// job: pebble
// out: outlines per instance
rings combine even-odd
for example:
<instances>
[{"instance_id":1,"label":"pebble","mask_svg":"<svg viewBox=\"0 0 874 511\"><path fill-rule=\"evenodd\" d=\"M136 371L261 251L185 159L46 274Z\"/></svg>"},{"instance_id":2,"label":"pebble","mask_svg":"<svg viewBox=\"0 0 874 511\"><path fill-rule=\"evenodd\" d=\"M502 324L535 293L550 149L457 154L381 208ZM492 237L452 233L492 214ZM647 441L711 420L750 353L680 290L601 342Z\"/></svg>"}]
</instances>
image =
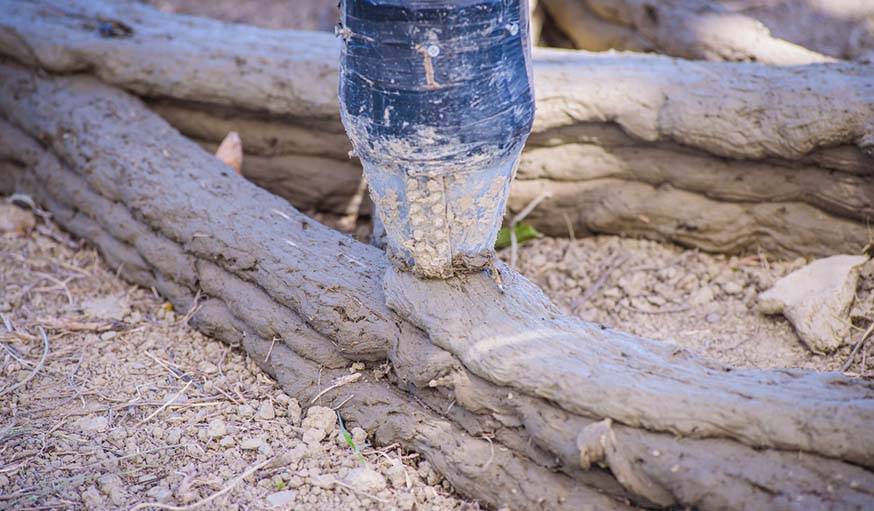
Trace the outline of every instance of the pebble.
<instances>
[{"instance_id":1,"label":"pebble","mask_svg":"<svg viewBox=\"0 0 874 511\"><path fill-rule=\"evenodd\" d=\"M287 414L292 424L296 425L300 424L301 419L302 411L301 407L297 399L290 398L287 405Z\"/></svg>"},{"instance_id":2,"label":"pebble","mask_svg":"<svg viewBox=\"0 0 874 511\"><path fill-rule=\"evenodd\" d=\"M307 452L307 445L300 443L293 448L282 453L276 462L277 466L282 466L296 463L305 457Z\"/></svg>"},{"instance_id":3,"label":"pebble","mask_svg":"<svg viewBox=\"0 0 874 511\"><path fill-rule=\"evenodd\" d=\"M399 508L403 511L409 511L413 509L416 504L416 499L412 494L408 493L400 493L397 498L397 504Z\"/></svg>"},{"instance_id":4,"label":"pebble","mask_svg":"<svg viewBox=\"0 0 874 511\"><path fill-rule=\"evenodd\" d=\"M712 302L714 298L714 293L710 286L706 286L696 291L690 296L689 301L692 305L705 305Z\"/></svg>"},{"instance_id":5,"label":"pebble","mask_svg":"<svg viewBox=\"0 0 874 511\"><path fill-rule=\"evenodd\" d=\"M121 478L115 474L105 474L98 479L98 485L102 493L108 496L110 500L114 505L119 506L123 504L126 499L126 493Z\"/></svg>"},{"instance_id":6,"label":"pebble","mask_svg":"<svg viewBox=\"0 0 874 511\"><path fill-rule=\"evenodd\" d=\"M297 492L290 490L284 490L272 494L267 496L266 500L269 505L273 507L278 507L285 506L289 504L296 498Z\"/></svg>"},{"instance_id":7,"label":"pebble","mask_svg":"<svg viewBox=\"0 0 874 511\"><path fill-rule=\"evenodd\" d=\"M394 463L385 472L391 486L397 489L405 487L406 483L405 467L400 463Z\"/></svg>"},{"instance_id":8,"label":"pebble","mask_svg":"<svg viewBox=\"0 0 874 511\"><path fill-rule=\"evenodd\" d=\"M253 450L257 449L261 447L263 443L263 439L256 437L248 438L243 440L240 444L240 448L244 450Z\"/></svg>"},{"instance_id":9,"label":"pebble","mask_svg":"<svg viewBox=\"0 0 874 511\"><path fill-rule=\"evenodd\" d=\"M314 486L324 489L332 488L335 484L335 479L332 475L326 474L316 474L318 475L313 475L308 478L309 482Z\"/></svg>"},{"instance_id":10,"label":"pebble","mask_svg":"<svg viewBox=\"0 0 874 511\"><path fill-rule=\"evenodd\" d=\"M82 492L81 497L86 509L102 509L106 507L104 500L97 488L92 486Z\"/></svg>"},{"instance_id":11,"label":"pebble","mask_svg":"<svg viewBox=\"0 0 874 511\"><path fill-rule=\"evenodd\" d=\"M422 461L419 465L417 472L421 478L429 484L432 485L436 484L440 482L441 478L437 472L433 470L433 469L428 461Z\"/></svg>"},{"instance_id":12,"label":"pebble","mask_svg":"<svg viewBox=\"0 0 874 511\"><path fill-rule=\"evenodd\" d=\"M734 295L741 293L744 289L742 285L734 281L728 281L722 285L722 288L727 294Z\"/></svg>"},{"instance_id":13,"label":"pebble","mask_svg":"<svg viewBox=\"0 0 874 511\"><path fill-rule=\"evenodd\" d=\"M115 427L110 433L110 438L116 442L120 442L127 438L127 430L123 427Z\"/></svg>"},{"instance_id":14,"label":"pebble","mask_svg":"<svg viewBox=\"0 0 874 511\"><path fill-rule=\"evenodd\" d=\"M359 491L372 493L377 492L385 488L387 484L384 476L370 467L364 466L353 469L348 473L343 482Z\"/></svg>"},{"instance_id":15,"label":"pebble","mask_svg":"<svg viewBox=\"0 0 874 511\"><path fill-rule=\"evenodd\" d=\"M253 407L247 404L242 404L238 406L237 412L240 416L248 418L254 417L255 411Z\"/></svg>"},{"instance_id":16,"label":"pebble","mask_svg":"<svg viewBox=\"0 0 874 511\"><path fill-rule=\"evenodd\" d=\"M274 407L272 401L268 399L269 400L264 400L259 408L258 413L259 418L265 420L270 420L274 419L276 415Z\"/></svg>"},{"instance_id":17,"label":"pebble","mask_svg":"<svg viewBox=\"0 0 874 511\"><path fill-rule=\"evenodd\" d=\"M103 416L91 417L93 416L85 416L76 421L76 424L80 431L85 432L103 432L107 430L109 425L109 422L107 418Z\"/></svg>"},{"instance_id":18,"label":"pebble","mask_svg":"<svg viewBox=\"0 0 874 511\"><path fill-rule=\"evenodd\" d=\"M710 312L712 313L708 313L705 317L705 320L709 323L716 323L720 321L721 317L718 313L714 312Z\"/></svg>"},{"instance_id":19,"label":"pebble","mask_svg":"<svg viewBox=\"0 0 874 511\"><path fill-rule=\"evenodd\" d=\"M366 431L359 427L354 427L350 432L355 443L359 448L363 448L366 441L367 436Z\"/></svg>"},{"instance_id":20,"label":"pebble","mask_svg":"<svg viewBox=\"0 0 874 511\"><path fill-rule=\"evenodd\" d=\"M165 484L159 484L147 490L146 495L151 498L151 499L161 503L166 503L170 501L173 497L173 493Z\"/></svg>"},{"instance_id":21,"label":"pebble","mask_svg":"<svg viewBox=\"0 0 874 511\"><path fill-rule=\"evenodd\" d=\"M301 426L305 431L314 429L323 432L322 439L328 433L332 432L335 428L337 419L336 414L332 409L319 406L314 406L309 408L306 418L302 422Z\"/></svg>"},{"instance_id":22,"label":"pebble","mask_svg":"<svg viewBox=\"0 0 874 511\"><path fill-rule=\"evenodd\" d=\"M209 422L207 430L207 438L216 438L221 437L225 435L227 431L227 427L225 421L219 418L215 418Z\"/></svg>"},{"instance_id":23,"label":"pebble","mask_svg":"<svg viewBox=\"0 0 874 511\"><path fill-rule=\"evenodd\" d=\"M326 436L326 432L322 429L316 428L311 428L305 430L303 434L303 441L308 444L317 444L323 440Z\"/></svg>"},{"instance_id":24,"label":"pebble","mask_svg":"<svg viewBox=\"0 0 874 511\"><path fill-rule=\"evenodd\" d=\"M177 444L180 442L182 435L182 430L179 428L172 428L167 431L166 436L166 440L168 444Z\"/></svg>"}]
</instances>

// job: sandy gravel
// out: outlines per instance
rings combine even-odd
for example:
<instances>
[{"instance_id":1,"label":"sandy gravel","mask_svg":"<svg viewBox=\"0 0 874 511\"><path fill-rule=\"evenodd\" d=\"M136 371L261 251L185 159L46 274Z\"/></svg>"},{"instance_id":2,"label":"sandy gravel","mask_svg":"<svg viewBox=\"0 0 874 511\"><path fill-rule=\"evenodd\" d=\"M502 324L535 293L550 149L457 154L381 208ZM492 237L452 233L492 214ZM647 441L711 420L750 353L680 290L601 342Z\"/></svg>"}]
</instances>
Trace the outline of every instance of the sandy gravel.
<instances>
[{"instance_id":1,"label":"sandy gravel","mask_svg":"<svg viewBox=\"0 0 874 511\"><path fill-rule=\"evenodd\" d=\"M610 236L598 236L577 240L542 238L520 246L518 264L522 273L538 283L561 308L584 319L647 337L674 343L732 366L763 368L787 367L820 370L838 370L846 360L851 348L850 344L827 356L816 355L800 343L791 325L781 316L764 316L757 311L756 300L758 293L770 288L777 280L808 263L802 258L791 261L770 260L765 253L741 258L709 254L668 244ZM850 317L856 339L874 318L874 261L869 261L863 272ZM850 372L874 377L874 342L868 342ZM503 260L509 260L509 249L500 253Z\"/></svg>"},{"instance_id":2,"label":"sandy gravel","mask_svg":"<svg viewBox=\"0 0 874 511\"><path fill-rule=\"evenodd\" d=\"M185 311L176 311L149 290L133 287L116 277L93 249L74 241L52 226L41 226L42 234L0 237L0 311L15 333L0 324L0 392L31 376L45 348L38 328L45 327L50 348L41 368L29 383L0 396L0 509L125 509L152 502L187 506L224 491L201 509L413 509L422 510L479 509L459 496L415 453L403 453L395 446L371 449L362 429L352 428L350 433L361 457L342 439L334 411L318 407L305 411L241 352L207 338L185 325Z\"/></svg>"}]
</instances>

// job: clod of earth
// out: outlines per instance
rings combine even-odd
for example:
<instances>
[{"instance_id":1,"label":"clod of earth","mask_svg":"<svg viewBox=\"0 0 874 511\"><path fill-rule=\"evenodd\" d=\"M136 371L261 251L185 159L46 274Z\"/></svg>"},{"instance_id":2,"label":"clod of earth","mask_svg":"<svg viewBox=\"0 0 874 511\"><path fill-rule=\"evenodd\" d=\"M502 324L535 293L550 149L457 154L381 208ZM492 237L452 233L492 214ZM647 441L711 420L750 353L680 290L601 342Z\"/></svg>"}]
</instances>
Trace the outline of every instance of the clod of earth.
<instances>
[{"instance_id":1,"label":"clod of earth","mask_svg":"<svg viewBox=\"0 0 874 511\"><path fill-rule=\"evenodd\" d=\"M869 260L867 256L840 255L817 260L781 279L770 289L759 295L759 310L766 314L783 314L793 325L800 339L812 350L818 353L828 353L850 342L851 334L849 312L858 285L860 268Z\"/></svg>"}]
</instances>

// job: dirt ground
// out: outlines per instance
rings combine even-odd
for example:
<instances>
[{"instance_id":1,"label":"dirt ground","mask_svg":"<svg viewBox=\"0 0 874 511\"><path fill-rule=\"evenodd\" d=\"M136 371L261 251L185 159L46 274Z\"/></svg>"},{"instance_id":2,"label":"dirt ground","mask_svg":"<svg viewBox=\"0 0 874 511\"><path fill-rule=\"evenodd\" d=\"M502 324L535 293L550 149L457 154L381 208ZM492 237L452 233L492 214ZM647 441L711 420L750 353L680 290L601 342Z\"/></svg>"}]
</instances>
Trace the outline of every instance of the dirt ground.
<instances>
[{"instance_id":1,"label":"dirt ground","mask_svg":"<svg viewBox=\"0 0 874 511\"><path fill-rule=\"evenodd\" d=\"M390 446L373 449L360 429L350 430L361 457L342 438L333 411L320 407L301 412L302 404L289 397L243 353L201 335L186 325L186 311L175 311L151 291L124 283L91 247L73 239L48 222L27 236L0 236L0 384L0 508L29 509L83 508L94 509L145 508L146 502L188 507L206 499L214 509L479 509L478 504L460 497L418 456ZM575 240L541 238L520 247L519 262L523 273L539 283L560 306L582 318L679 345L734 366L787 367L833 370L846 360L849 346L828 357L814 355L800 345L790 325L780 317L764 317L755 310L755 295L780 277L802 265L803 261L772 261L762 256L743 258L716 256L654 242L604 236ZM874 314L874 265L869 263L852 312L859 331ZM874 377L874 343L868 343L849 372ZM46 329L47 353L40 331ZM32 377L21 388L8 389Z\"/></svg>"},{"instance_id":2,"label":"dirt ground","mask_svg":"<svg viewBox=\"0 0 874 511\"><path fill-rule=\"evenodd\" d=\"M478 505L459 497L417 454L400 452L396 446L369 448L363 430L349 427L360 456L342 439L334 411L321 407L301 412L301 404L288 396L241 351L207 338L186 325L185 311L174 311L150 290L129 286L108 269L93 248L73 240L52 225L41 225L38 232L25 237L0 236L0 390L0 489L0 509L130 509L151 502L187 507L217 494L208 504L212 509L373 509L426 510L479 509ZM48 349L46 357L39 327L45 327ZM7 390L30 377L39 368L26 386Z\"/></svg>"},{"instance_id":3,"label":"dirt ground","mask_svg":"<svg viewBox=\"0 0 874 511\"><path fill-rule=\"evenodd\" d=\"M791 261L771 260L764 254L747 257L731 257L709 254L668 244L610 236L598 236L577 240L542 238L520 246L519 265L522 273L539 284L561 308L584 319L643 336L673 343L734 367L775 368L779 367L837 371L849 357L850 344L827 356L816 355L801 344L791 325L781 316L764 316L756 310L757 295L770 287L780 278L808 263L802 258ZM874 260L864 266L850 318L856 339L874 318ZM874 377L874 343L868 342L848 372ZM509 249L500 254L508 261Z\"/></svg>"}]
</instances>

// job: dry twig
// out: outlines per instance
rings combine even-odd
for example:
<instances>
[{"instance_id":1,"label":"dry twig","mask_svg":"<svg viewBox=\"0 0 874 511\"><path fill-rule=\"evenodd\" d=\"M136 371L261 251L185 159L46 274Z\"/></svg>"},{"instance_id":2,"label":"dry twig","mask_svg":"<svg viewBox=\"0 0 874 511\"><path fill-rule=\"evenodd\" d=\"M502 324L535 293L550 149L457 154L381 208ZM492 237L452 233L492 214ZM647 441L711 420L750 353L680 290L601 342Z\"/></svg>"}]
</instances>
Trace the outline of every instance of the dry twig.
<instances>
[{"instance_id":1,"label":"dry twig","mask_svg":"<svg viewBox=\"0 0 874 511\"><path fill-rule=\"evenodd\" d=\"M353 383L359 380L361 376L361 373L356 373L341 377L335 380L334 384L323 390L311 399L310 404L314 403L321 397L328 392L335 389L347 384Z\"/></svg>"},{"instance_id":2,"label":"dry twig","mask_svg":"<svg viewBox=\"0 0 874 511\"><path fill-rule=\"evenodd\" d=\"M551 197L552 193L547 191L542 193L535 198L512 219L509 228L511 244L511 257L510 264L511 268L516 268L518 248L518 242L515 229L517 224L523 220L544 200Z\"/></svg>"},{"instance_id":3,"label":"dry twig","mask_svg":"<svg viewBox=\"0 0 874 511\"><path fill-rule=\"evenodd\" d=\"M163 410L176 401L180 396L183 393L188 389L193 382L192 380L189 380L172 398L168 400L151 414L142 420L137 424L138 427L142 425L150 420L157 415Z\"/></svg>"},{"instance_id":4,"label":"dry twig","mask_svg":"<svg viewBox=\"0 0 874 511\"><path fill-rule=\"evenodd\" d=\"M851 352L849 357L842 367L841 366L840 372L846 372L850 368L855 357L866 341L871 335L874 330L874 321L872 321L870 325L856 344Z\"/></svg>"},{"instance_id":5,"label":"dry twig","mask_svg":"<svg viewBox=\"0 0 874 511\"><path fill-rule=\"evenodd\" d=\"M31 381L43 367L49 351L49 341L44 329L40 326L39 330L44 344L43 352L38 363L32 372L23 380L7 388L0 391L0 396L4 395L26 385L30 381Z\"/></svg>"},{"instance_id":6,"label":"dry twig","mask_svg":"<svg viewBox=\"0 0 874 511\"><path fill-rule=\"evenodd\" d=\"M271 457L254 465L232 480L224 487L220 490L200 500L184 506L177 506L154 502L137 504L129 510L134 511L139 509L154 508L175 511L185 511L196 508L213 500L227 493L236 485L250 475L256 472L275 459Z\"/></svg>"}]
</instances>

